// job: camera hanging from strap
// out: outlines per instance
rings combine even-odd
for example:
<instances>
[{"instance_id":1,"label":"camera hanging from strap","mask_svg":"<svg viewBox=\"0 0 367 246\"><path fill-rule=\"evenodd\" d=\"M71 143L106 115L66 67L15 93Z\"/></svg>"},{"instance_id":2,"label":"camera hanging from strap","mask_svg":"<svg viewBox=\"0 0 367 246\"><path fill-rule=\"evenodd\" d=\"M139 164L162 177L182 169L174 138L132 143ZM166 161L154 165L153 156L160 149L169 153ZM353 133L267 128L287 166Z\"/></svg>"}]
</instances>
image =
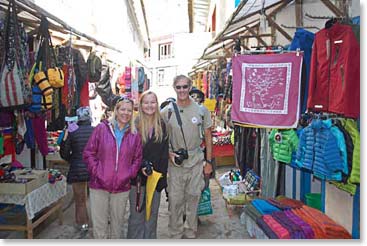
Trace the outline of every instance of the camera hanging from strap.
<instances>
[{"instance_id":1,"label":"camera hanging from strap","mask_svg":"<svg viewBox=\"0 0 367 246\"><path fill-rule=\"evenodd\" d=\"M184 133L182 126L182 122L178 108L176 103L175 102L171 102L173 106L175 113L178 124L180 126L181 132L182 133L185 146L185 149L188 150L187 147L187 146ZM173 152L174 150L171 140L170 142L171 145Z\"/></svg>"}]
</instances>

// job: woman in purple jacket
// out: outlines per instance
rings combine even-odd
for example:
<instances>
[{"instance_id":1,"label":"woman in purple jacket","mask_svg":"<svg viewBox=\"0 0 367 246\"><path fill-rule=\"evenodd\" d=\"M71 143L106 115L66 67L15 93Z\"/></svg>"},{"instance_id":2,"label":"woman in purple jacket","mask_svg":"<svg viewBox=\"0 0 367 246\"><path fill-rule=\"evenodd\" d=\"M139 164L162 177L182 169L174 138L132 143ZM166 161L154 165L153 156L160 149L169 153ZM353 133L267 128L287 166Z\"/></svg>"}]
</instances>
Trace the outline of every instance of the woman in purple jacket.
<instances>
[{"instance_id":1,"label":"woman in purple jacket","mask_svg":"<svg viewBox=\"0 0 367 246\"><path fill-rule=\"evenodd\" d=\"M90 204L94 238L103 239L107 238L116 239L123 238L122 234L122 230L124 222L125 207L129 197L130 183L130 179L136 177L142 161L142 141L140 136L135 129L133 117L133 101L125 97L120 97L116 102L112 116L109 120L103 120L94 130L83 152L83 158L88 167L90 178Z\"/></svg>"}]
</instances>

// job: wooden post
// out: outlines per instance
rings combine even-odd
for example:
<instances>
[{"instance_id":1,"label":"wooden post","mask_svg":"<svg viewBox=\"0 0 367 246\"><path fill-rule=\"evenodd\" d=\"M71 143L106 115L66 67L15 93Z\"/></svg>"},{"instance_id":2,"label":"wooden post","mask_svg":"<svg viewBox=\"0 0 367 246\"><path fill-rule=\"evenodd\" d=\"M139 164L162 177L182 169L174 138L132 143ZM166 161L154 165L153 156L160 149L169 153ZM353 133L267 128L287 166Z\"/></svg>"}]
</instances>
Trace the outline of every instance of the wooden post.
<instances>
[{"instance_id":1,"label":"wooden post","mask_svg":"<svg viewBox=\"0 0 367 246\"><path fill-rule=\"evenodd\" d=\"M303 0L296 0L295 12L296 16L296 26L303 26Z\"/></svg>"},{"instance_id":2,"label":"wooden post","mask_svg":"<svg viewBox=\"0 0 367 246\"><path fill-rule=\"evenodd\" d=\"M33 230L32 219L29 219L27 214L26 219L26 227L27 239L33 239Z\"/></svg>"}]
</instances>

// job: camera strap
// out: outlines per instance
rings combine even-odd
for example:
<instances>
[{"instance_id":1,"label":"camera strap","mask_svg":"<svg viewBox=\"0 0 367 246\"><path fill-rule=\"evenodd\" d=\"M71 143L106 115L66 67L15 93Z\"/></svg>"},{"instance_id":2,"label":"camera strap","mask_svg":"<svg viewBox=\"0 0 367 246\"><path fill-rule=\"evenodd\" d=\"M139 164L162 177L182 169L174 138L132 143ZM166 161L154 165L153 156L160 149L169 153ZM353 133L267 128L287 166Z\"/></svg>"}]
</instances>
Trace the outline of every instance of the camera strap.
<instances>
[{"instance_id":1,"label":"camera strap","mask_svg":"<svg viewBox=\"0 0 367 246\"><path fill-rule=\"evenodd\" d=\"M184 132L182 126L182 122L178 108L176 103L174 102L172 102L174 109L176 117L178 124L180 127L182 133L185 146L186 150L188 150L187 148L187 144L186 144ZM173 150L172 142L171 145L171 146Z\"/></svg>"}]
</instances>

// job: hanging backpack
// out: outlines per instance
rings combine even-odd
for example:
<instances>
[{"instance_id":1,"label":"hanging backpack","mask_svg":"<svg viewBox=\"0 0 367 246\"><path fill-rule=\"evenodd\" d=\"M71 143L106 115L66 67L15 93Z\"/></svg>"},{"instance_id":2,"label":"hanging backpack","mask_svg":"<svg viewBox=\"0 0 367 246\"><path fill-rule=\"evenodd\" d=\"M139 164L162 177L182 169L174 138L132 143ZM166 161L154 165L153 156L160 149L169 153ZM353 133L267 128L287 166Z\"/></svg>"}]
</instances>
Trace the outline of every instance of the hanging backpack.
<instances>
[{"instance_id":1,"label":"hanging backpack","mask_svg":"<svg viewBox=\"0 0 367 246\"><path fill-rule=\"evenodd\" d=\"M97 82L100 80L101 76L102 66L102 62L100 58L100 57L97 56L95 51L92 51L89 55L88 59L87 60L88 73L89 77L89 82Z\"/></svg>"}]
</instances>

